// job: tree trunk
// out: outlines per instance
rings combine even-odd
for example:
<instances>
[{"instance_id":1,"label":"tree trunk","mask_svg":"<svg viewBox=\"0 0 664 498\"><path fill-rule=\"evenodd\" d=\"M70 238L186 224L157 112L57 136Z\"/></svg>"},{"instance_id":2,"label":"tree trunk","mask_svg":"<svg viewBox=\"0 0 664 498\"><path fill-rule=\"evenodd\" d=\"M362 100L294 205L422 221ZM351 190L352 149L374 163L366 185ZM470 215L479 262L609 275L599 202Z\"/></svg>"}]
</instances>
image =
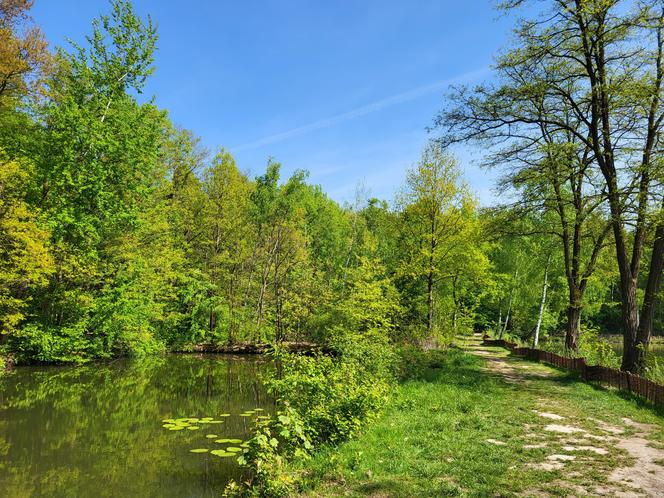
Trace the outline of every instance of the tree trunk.
<instances>
[{"instance_id":1,"label":"tree trunk","mask_svg":"<svg viewBox=\"0 0 664 498\"><path fill-rule=\"evenodd\" d=\"M577 303L570 303L567 310L567 323L565 341L565 348L570 351L574 352L578 351L578 344L580 328L581 306Z\"/></svg>"},{"instance_id":2,"label":"tree trunk","mask_svg":"<svg viewBox=\"0 0 664 498\"><path fill-rule=\"evenodd\" d=\"M457 294L457 287L458 275L454 275L452 283L453 297L454 308L453 317L453 329L456 336L457 325L457 321L459 306L459 300Z\"/></svg>"},{"instance_id":3,"label":"tree trunk","mask_svg":"<svg viewBox=\"0 0 664 498\"><path fill-rule=\"evenodd\" d=\"M504 325L500 333L499 339L503 339L502 338L507 329L510 316L511 308L511 296L510 299L505 319Z\"/></svg>"},{"instance_id":4,"label":"tree trunk","mask_svg":"<svg viewBox=\"0 0 664 498\"><path fill-rule=\"evenodd\" d=\"M628 273L621 270L621 307L623 322L623 355L622 359L621 370L637 373L638 367L639 354L636 347L636 339L639 326L638 306L637 297L637 281Z\"/></svg>"},{"instance_id":5,"label":"tree trunk","mask_svg":"<svg viewBox=\"0 0 664 498\"><path fill-rule=\"evenodd\" d=\"M210 310L209 323L209 329L210 333L213 333L216 326L216 314L214 310L212 310L211 312Z\"/></svg>"},{"instance_id":6,"label":"tree trunk","mask_svg":"<svg viewBox=\"0 0 664 498\"><path fill-rule=\"evenodd\" d=\"M657 228L655 234L655 238L648 276L637 334L634 346L634 351L632 357L634 362L632 371L643 372L645 365L645 358L652 334L655 309L657 308L661 281L662 272L664 265L664 225L660 224Z\"/></svg>"},{"instance_id":7,"label":"tree trunk","mask_svg":"<svg viewBox=\"0 0 664 498\"><path fill-rule=\"evenodd\" d=\"M518 266L515 270L514 279L510 291L507 311L503 328L501 331L499 338L502 338L503 334L507 331L508 324L511 312L513 298L514 288L516 284L516 280L518 275Z\"/></svg>"},{"instance_id":8,"label":"tree trunk","mask_svg":"<svg viewBox=\"0 0 664 498\"><path fill-rule=\"evenodd\" d=\"M427 330L428 336L430 339L432 334L433 328L433 310L434 306L433 289L433 272L430 271L428 275L427 282L427 304L428 308L427 321Z\"/></svg>"},{"instance_id":9,"label":"tree trunk","mask_svg":"<svg viewBox=\"0 0 664 498\"><path fill-rule=\"evenodd\" d=\"M537 348L539 341L539 336L545 307L548 282L548 270L550 262L551 257L552 256L548 255L546 265L545 264L544 276L541 299L540 304L538 318L535 330L534 339L534 348Z\"/></svg>"}]
</instances>

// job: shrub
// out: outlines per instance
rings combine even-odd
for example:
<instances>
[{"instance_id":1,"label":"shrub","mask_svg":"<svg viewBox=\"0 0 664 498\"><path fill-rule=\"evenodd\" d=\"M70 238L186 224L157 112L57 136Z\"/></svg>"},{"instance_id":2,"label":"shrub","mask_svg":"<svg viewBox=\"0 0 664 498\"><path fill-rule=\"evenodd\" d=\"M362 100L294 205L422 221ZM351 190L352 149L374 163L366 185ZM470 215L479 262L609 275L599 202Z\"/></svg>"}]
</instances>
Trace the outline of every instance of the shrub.
<instances>
[{"instance_id":1,"label":"shrub","mask_svg":"<svg viewBox=\"0 0 664 498\"><path fill-rule=\"evenodd\" d=\"M648 354L650 355L646 355L646 359L645 376L651 380L657 383L664 385L664 361L660 358L652 354Z\"/></svg>"},{"instance_id":2,"label":"shrub","mask_svg":"<svg viewBox=\"0 0 664 498\"><path fill-rule=\"evenodd\" d=\"M587 327L583 327L579 337L579 355L586 358L589 365L600 365L613 368L620 368L620 359L611 346L609 342L599 336L599 330L594 328Z\"/></svg>"},{"instance_id":3,"label":"shrub","mask_svg":"<svg viewBox=\"0 0 664 498\"><path fill-rule=\"evenodd\" d=\"M268 389L278 398L280 409L273 418L257 422L256 431L239 462L250 470L252 478L241 484L232 481L226 488L225 496L254 496L277 497L291 494L297 481L286 469L286 463L306 459L312 451L324 445L335 445L353 436L370 420L375 417L387 400L395 378L397 357L392 347L381 341L373 341L361 336L346 336L335 344L338 356L323 355L303 356L277 351L274 355L280 366L272 378L267 380Z\"/></svg>"},{"instance_id":4,"label":"shrub","mask_svg":"<svg viewBox=\"0 0 664 498\"><path fill-rule=\"evenodd\" d=\"M85 324L80 322L72 326L64 327L41 327L36 324L28 324L8 337L8 349L15 354L18 362L28 362L32 361L47 362L78 363L87 362L95 346L85 337Z\"/></svg>"}]
</instances>

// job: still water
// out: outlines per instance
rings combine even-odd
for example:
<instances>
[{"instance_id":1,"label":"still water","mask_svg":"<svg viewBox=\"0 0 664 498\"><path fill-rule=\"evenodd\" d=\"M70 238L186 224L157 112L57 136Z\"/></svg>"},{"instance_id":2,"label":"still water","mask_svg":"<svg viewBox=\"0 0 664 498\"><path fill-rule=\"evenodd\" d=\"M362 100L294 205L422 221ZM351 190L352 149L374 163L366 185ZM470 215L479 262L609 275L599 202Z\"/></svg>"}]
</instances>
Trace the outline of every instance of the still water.
<instances>
[{"instance_id":1,"label":"still water","mask_svg":"<svg viewBox=\"0 0 664 498\"><path fill-rule=\"evenodd\" d=\"M223 445L206 436L212 433L220 438L245 439L250 433L254 417L239 414L261 407L266 414L272 412L273 404L260 380L261 375L272 368L271 364L255 357L174 355L140 362L126 360L80 367L21 367L11 374L0 378L0 495L4 498L27 497L198 497L219 496L228 479L241 477L235 458L221 458L209 453L190 453L195 448L223 449ZM209 417L221 421L214 424L198 424L199 430L167 430L161 420L185 417Z\"/></svg>"}]
</instances>

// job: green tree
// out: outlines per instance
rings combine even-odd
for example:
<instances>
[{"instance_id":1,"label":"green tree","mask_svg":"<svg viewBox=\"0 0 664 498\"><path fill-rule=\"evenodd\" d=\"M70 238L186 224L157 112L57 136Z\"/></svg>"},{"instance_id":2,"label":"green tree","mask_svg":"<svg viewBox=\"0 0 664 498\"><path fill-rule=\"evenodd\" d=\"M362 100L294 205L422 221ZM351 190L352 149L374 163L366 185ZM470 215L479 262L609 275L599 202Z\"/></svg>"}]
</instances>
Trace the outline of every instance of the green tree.
<instances>
[{"instance_id":1,"label":"green tree","mask_svg":"<svg viewBox=\"0 0 664 498\"><path fill-rule=\"evenodd\" d=\"M662 200L656 189L661 173L660 163L656 159L657 139L664 125L661 106L664 56L664 12L657 2L622 2L618 0L554 0L547 3L549 8L540 17L523 20L517 27L517 45L500 59L499 68L510 76L505 85L497 88L482 86L472 93L461 91L465 109L454 109L441 115L440 125L448 117L454 117L447 130L451 139L459 131L467 137L494 138L502 136L513 142L519 137L531 139L554 131L554 143L565 145L573 142L594 171L586 178L597 179L599 192L605 197L620 278L624 344L622 368L631 371L641 370L650 339L664 261L664 225L661 221ZM644 280L644 296L640 306L637 292L645 254L651 253L647 275ZM478 119L473 119L468 112L476 103L483 110ZM522 0L504 2L507 9L517 8L528 2ZM562 142L557 137L568 137Z\"/></svg>"},{"instance_id":2,"label":"green tree","mask_svg":"<svg viewBox=\"0 0 664 498\"><path fill-rule=\"evenodd\" d=\"M31 171L30 164L7 160L0 148L0 342L4 342L8 334L13 334L24 320L33 291L46 285L48 278L54 271L53 259L49 249L49 232L39 223L38 214L25 200L26 187L29 183Z\"/></svg>"},{"instance_id":3,"label":"green tree","mask_svg":"<svg viewBox=\"0 0 664 498\"><path fill-rule=\"evenodd\" d=\"M253 187L247 178L239 170L233 158L228 152L221 150L214 159L211 166L204 172L203 189L206 196L206 208L203 218L203 223L199 220L197 224L204 232L202 244L202 257L203 269L210 276L210 280L216 287L226 309L224 325L227 331L226 337L229 342L233 342L243 320L247 318L244 314L237 314L241 303L241 290L246 274L246 265L250 256L253 234L249 212L250 197ZM209 325L211 333L215 330L218 318L216 309L210 311Z\"/></svg>"},{"instance_id":4,"label":"green tree","mask_svg":"<svg viewBox=\"0 0 664 498\"><path fill-rule=\"evenodd\" d=\"M401 248L403 255L398 271L400 275L412 281L424 283L426 296L426 320L427 334L430 339L434 332L435 287L443 280L452 278L457 271L455 262L458 258L457 247L462 244L465 231L475 209L475 202L465 185L460 182L460 173L455 160L433 142L426 148L418 165L407 173L406 186L400 197L401 211Z\"/></svg>"},{"instance_id":5,"label":"green tree","mask_svg":"<svg viewBox=\"0 0 664 498\"><path fill-rule=\"evenodd\" d=\"M46 335L51 335L59 343L62 354L55 354L54 358L80 359L104 353L110 345L103 337L96 338L92 328L97 293L116 277L118 269L113 260L113 254L126 236L136 230L143 200L151 193L158 156L158 147L164 126L163 115L151 104L139 104L131 93L141 91L146 79L151 73L156 34L150 22L145 23L136 16L128 2L117 0L112 3L112 14L94 21L92 35L87 38L87 47L75 46L72 53L59 52L57 58L58 71L49 82L49 98L42 110L45 137L37 169L37 177L41 190L38 201L48 220L57 270L53 275L47 292L40 295L37 310ZM69 347L66 342L76 343L77 347Z\"/></svg>"}]
</instances>

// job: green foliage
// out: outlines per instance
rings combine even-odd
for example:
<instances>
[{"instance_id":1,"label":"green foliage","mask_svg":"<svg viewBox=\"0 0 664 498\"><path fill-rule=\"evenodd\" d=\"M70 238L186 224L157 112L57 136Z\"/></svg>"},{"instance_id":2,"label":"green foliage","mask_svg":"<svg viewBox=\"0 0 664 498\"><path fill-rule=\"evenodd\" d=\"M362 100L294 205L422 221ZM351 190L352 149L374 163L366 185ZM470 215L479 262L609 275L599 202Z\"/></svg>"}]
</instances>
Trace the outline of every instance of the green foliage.
<instances>
[{"instance_id":1,"label":"green foliage","mask_svg":"<svg viewBox=\"0 0 664 498\"><path fill-rule=\"evenodd\" d=\"M248 442L243 454L238 457L238 462L242 465L251 469L252 473L251 479L241 484L231 481L227 486L224 492L224 496L231 497L245 497L258 496L267 498L288 496L294 492L296 483L296 478L286 470L286 464L291 459L307 459L312 446L305 431L305 424L297 412L286 405L283 410L279 411L274 418L258 421L254 435Z\"/></svg>"},{"instance_id":2,"label":"green foliage","mask_svg":"<svg viewBox=\"0 0 664 498\"><path fill-rule=\"evenodd\" d=\"M333 342L340 338L344 338L349 331L360 336L365 340L377 341L382 344L390 337L395 336L396 328L402 313L398 292L390 278L386 276L386 269L377 258L369 256L358 256L357 266L348 270L346 276L346 288L342 291L343 298L333 304L333 312L336 316L337 324L331 327L329 333L333 336L329 339Z\"/></svg>"},{"instance_id":3,"label":"green foliage","mask_svg":"<svg viewBox=\"0 0 664 498\"><path fill-rule=\"evenodd\" d=\"M388 342L431 340L422 320L431 310L439 344L459 332L473 329L478 299L489 284L485 279L487 263L474 204L453 158L432 144L426 149L418 169L412 172L398 208L390 208L386 202L358 197L353 206L340 206L315 185L308 184L306 171L295 171L290 178L281 178L281 164L270 159L263 174L251 179L222 147L212 156L189 131L175 128L153 103L140 98L153 69L157 35L151 20L138 18L128 0L112 0L110 13L95 20L85 43L58 50L42 98L31 101L31 113L18 104L0 116L2 128L22 135L1 140L8 150L0 176L0 235L11 249L0 266L0 322L7 346L22 361L84 362L96 358L158 354L169 349L185 350L201 343L313 341L341 348L355 340L385 348ZM29 144L31 162L17 156L18 143ZM431 234L425 230L432 210L437 228Z\"/></svg>"},{"instance_id":4,"label":"green foliage","mask_svg":"<svg viewBox=\"0 0 664 498\"><path fill-rule=\"evenodd\" d=\"M3 150L0 148L0 340L5 335L14 333L20 326L26 317L26 313L31 297L30 293L44 287L55 268L49 245L49 233L39 218L39 211L26 202L26 189L32 170L28 163L8 160Z\"/></svg>"},{"instance_id":5,"label":"green foliage","mask_svg":"<svg viewBox=\"0 0 664 498\"><path fill-rule=\"evenodd\" d=\"M476 201L460 178L460 171L455 159L432 141L424 151L417 167L408 172L405 188L400 197L401 217L399 240L401 255L396 271L399 278L407 288L404 295L410 315L418 318L418 323L426 322L426 334L420 338L426 341L445 342L444 335L450 328L438 312L440 287L449 280L458 283L460 275L468 273L465 266L478 259L475 255L478 239L473 235L478 233L475 227ZM454 312L458 311L459 301L454 297Z\"/></svg>"},{"instance_id":6,"label":"green foliage","mask_svg":"<svg viewBox=\"0 0 664 498\"><path fill-rule=\"evenodd\" d=\"M287 464L307 459L313 451L325 446L334 446L356 435L366 423L375 418L388 399L395 377L397 358L392 348L384 343L377 343L358 336L349 336L338 343L338 356L300 356L277 351L276 358L280 365L279 372L267 381L269 389L279 400L281 408L273 418L257 422L256 432L240 462L251 470L252 479L240 485L232 481L226 489L226 496L286 496L294 492L298 477L287 471Z\"/></svg>"},{"instance_id":7,"label":"green foliage","mask_svg":"<svg viewBox=\"0 0 664 498\"><path fill-rule=\"evenodd\" d=\"M611 346L609 342L601 338L598 329L587 327L583 327L579 339L579 356L586 358L589 364L594 365L601 365L614 368L620 368L620 359Z\"/></svg>"},{"instance_id":8,"label":"green foliage","mask_svg":"<svg viewBox=\"0 0 664 498\"><path fill-rule=\"evenodd\" d=\"M8 349L15 354L19 362L37 361L42 362L83 363L96 356L103 356L104 351L99 344L92 343L86 335L85 322L78 321L74 326L58 327L45 327L35 323L26 324L8 338Z\"/></svg>"},{"instance_id":9,"label":"green foliage","mask_svg":"<svg viewBox=\"0 0 664 498\"><path fill-rule=\"evenodd\" d=\"M645 376L651 380L661 385L664 385L664 361L661 356L649 355L646 361Z\"/></svg>"}]
</instances>

